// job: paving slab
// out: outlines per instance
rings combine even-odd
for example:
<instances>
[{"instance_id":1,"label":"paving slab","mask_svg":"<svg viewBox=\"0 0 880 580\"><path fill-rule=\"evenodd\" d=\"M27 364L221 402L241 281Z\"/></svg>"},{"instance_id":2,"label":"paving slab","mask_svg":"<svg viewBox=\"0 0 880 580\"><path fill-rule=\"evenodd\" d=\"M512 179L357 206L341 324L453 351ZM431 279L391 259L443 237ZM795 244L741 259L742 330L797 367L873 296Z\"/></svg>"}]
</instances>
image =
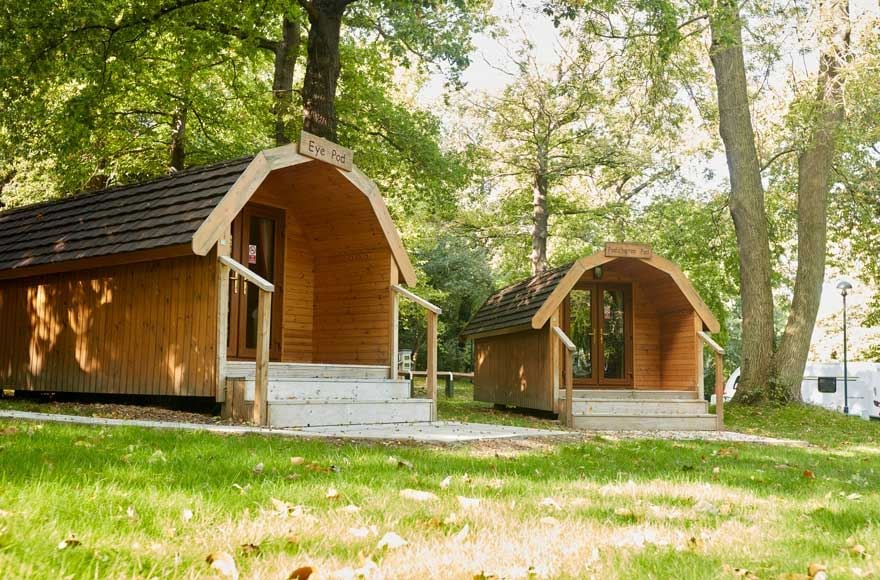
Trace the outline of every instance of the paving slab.
<instances>
[{"instance_id":1,"label":"paving slab","mask_svg":"<svg viewBox=\"0 0 880 580\"><path fill-rule=\"evenodd\" d=\"M257 434L294 437L317 438L338 438L446 443L489 440L575 435L577 432L482 424L439 421L430 423L406 423L398 424L329 426L282 429L240 425L206 424L179 422L105 418L8 410L0 411L0 418L42 422L48 422L100 426L114 426L197 431L225 434Z\"/></svg>"}]
</instances>

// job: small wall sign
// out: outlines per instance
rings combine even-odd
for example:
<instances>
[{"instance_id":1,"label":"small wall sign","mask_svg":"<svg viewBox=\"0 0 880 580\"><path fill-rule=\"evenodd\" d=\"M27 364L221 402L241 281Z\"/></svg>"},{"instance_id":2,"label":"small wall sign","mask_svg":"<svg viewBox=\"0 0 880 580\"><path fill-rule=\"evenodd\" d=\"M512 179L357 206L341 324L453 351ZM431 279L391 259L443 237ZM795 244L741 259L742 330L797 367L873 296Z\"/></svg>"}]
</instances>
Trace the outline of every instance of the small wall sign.
<instances>
[{"instance_id":1,"label":"small wall sign","mask_svg":"<svg viewBox=\"0 0 880 580\"><path fill-rule=\"evenodd\" d=\"M257 263L257 245L249 244L248 247L248 265L252 265Z\"/></svg>"},{"instance_id":2,"label":"small wall sign","mask_svg":"<svg viewBox=\"0 0 880 580\"><path fill-rule=\"evenodd\" d=\"M608 242L605 246L605 257L623 257L632 258L649 259L653 256L653 252L651 246L646 244L628 243L622 243Z\"/></svg>"},{"instance_id":3,"label":"small wall sign","mask_svg":"<svg viewBox=\"0 0 880 580\"><path fill-rule=\"evenodd\" d=\"M299 154L328 163L347 171L353 170L353 151L330 141L311 134L302 130L299 143Z\"/></svg>"}]
</instances>

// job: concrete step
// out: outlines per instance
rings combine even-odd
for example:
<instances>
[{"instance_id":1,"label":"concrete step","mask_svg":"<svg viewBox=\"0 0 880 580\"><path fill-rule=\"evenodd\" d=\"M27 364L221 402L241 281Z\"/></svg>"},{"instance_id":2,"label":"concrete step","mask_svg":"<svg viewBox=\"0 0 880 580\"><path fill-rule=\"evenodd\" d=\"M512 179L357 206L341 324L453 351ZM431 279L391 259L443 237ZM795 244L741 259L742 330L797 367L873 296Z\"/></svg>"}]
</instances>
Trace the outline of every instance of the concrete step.
<instances>
[{"instance_id":1,"label":"concrete step","mask_svg":"<svg viewBox=\"0 0 880 580\"><path fill-rule=\"evenodd\" d=\"M274 362L270 364L269 373L271 378L337 378L360 379L383 379L389 377L390 370L388 366L305 363L286 363ZM253 378L255 373L255 363L251 361L228 361L227 366L227 377L236 377Z\"/></svg>"},{"instance_id":2,"label":"concrete step","mask_svg":"<svg viewBox=\"0 0 880 580\"><path fill-rule=\"evenodd\" d=\"M584 400L574 399L572 413L579 415L626 415L631 416L676 415L699 415L708 413L708 405L706 401L694 399L635 399L631 400L611 399L588 399Z\"/></svg>"},{"instance_id":3,"label":"concrete step","mask_svg":"<svg viewBox=\"0 0 880 580\"><path fill-rule=\"evenodd\" d=\"M716 415L706 414L682 415L626 415L604 414L573 415L574 426L578 429L620 431L630 430L637 431L655 431L660 430L683 431L711 431L716 429Z\"/></svg>"},{"instance_id":4,"label":"concrete step","mask_svg":"<svg viewBox=\"0 0 880 580\"><path fill-rule=\"evenodd\" d=\"M694 389L686 390L633 389L574 389L573 394L573 400L583 399L586 400L592 399L611 400L609 399L628 400L643 400L660 399L667 400L674 399L695 400L700 400ZM564 399L565 393L563 389L560 394Z\"/></svg>"},{"instance_id":5,"label":"concrete step","mask_svg":"<svg viewBox=\"0 0 880 580\"><path fill-rule=\"evenodd\" d=\"M383 424L431 422L432 402L426 399L381 400L375 401L345 399L282 401L270 402L268 406L269 424L274 427L292 427L373 424Z\"/></svg>"},{"instance_id":6,"label":"concrete step","mask_svg":"<svg viewBox=\"0 0 880 580\"><path fill-rule=\"evenodd\" d=\"M267 401L337 399L366 400L407 399L410 395L410 386L407 380L374 379L366 378L351 379L345 378L280 378L270 375ZM255 379L248 379L245 383L245 401L254 401Z\"/></svg>"}]
</instances>

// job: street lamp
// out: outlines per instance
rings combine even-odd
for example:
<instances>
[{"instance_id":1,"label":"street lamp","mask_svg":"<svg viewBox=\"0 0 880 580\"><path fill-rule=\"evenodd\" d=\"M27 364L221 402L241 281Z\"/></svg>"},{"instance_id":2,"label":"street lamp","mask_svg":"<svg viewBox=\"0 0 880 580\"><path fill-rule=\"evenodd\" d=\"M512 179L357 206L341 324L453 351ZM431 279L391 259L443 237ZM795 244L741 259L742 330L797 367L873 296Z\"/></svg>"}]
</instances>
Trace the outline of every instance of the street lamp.
<instances>
[{"instance_id":1,"label":"street lamp","mask_svg":"<svg viewBox=\"0 0 880 580\"><path fill-rule=\"evenodd\" d=\"M847 331L846 300L848 291L852 289L852 284L845 280L841 280L836 287L840 291L843 301L843 339L844 343L843 347L844 367L844 414L849 416L848 395L848 372L847 349Z\"/></svg>"}]
</instances>

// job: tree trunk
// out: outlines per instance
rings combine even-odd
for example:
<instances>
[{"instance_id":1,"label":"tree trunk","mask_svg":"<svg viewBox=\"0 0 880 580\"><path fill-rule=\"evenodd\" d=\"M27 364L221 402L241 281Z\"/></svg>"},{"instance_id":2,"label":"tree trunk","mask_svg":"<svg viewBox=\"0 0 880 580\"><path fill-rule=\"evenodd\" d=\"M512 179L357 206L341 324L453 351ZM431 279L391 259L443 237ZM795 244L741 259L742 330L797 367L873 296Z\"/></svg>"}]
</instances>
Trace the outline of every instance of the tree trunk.
<instances>
[{"instance_id":1,"label":"tree trunk","mask_svg":"<svg viewBox=\"0 0 880 580\"><path fill-rule=\"evenodd\" d=\"M768 388L774 343L773 308L768 228L764 204L764 194L750 113L742 41L742 29L737 0L721 0L711 18L712 40L711 59L715 75L719 113L719 130L725 149L731 184L730 207L738 243L742 301L742 373L736 399L746 402L760 402L773 396Z\"/></svg>"},{"instance_id":2,"label":"tree trunk","mask_svg":"<svg viewBox=\"0 0 880 580\"><path fill-rule=\"evenodd\" d=\"M298 56L301 37L301 28L299 22L285 17L282 22L282 35L276 46L273 85L273 93L274 135L276 147L292 142L289 123L292 110L293 96L293 83L295 66Z\"/></svg>"},{"instance_id":3,"label":"tree trunk","mask_svg":"<svg viewBox=\"0 0 880 580\"><path fill-rule=\"evenodd\" d=\"M846 0L831 0L821 5L820 10L826 41L821 52L817 97L817 112L813 131L798 159L798 209L797 213L798 261L791 311L774 360L774 384L792 400L801 401L801 383L820 301L825 270L827 219L827 197L835 149L836 133L844 119L840 67L847 57L849 48L850 22Z\"/></svg>"},{"instance_id":4,"label":"tree trunk","mask_svg":"<svg viewBox=\"0 0 880 580\"><path fill-rule=\"evenodd\" d=\"M337 142L337 118L335 108L335 99L340 67L339 47L342 18L346 8L353 0L300 0L308 15L310 24L308 39L307 64L302 90L304 112L303 129L309 132L332 141Z\"/></svg>"},{"instance_id":5,"label":"tree trunk","mask_svg":"<svg viewBox=\"0 0 880 580\"><path fill-rule=\"evenodd\" d=\"M546 270L548 265L547 254L548 222L548 206L547 197L549 188L547 151L544 147L539 147L536 155L538 164L534 175L533 194L532 250L531 254L532 270L533 276Z\"/></svg>"},{"instance_id":6,"label":"tree trunk","mask_svg":"<svg viewBox=\"0 0 880 580\"><path fill-rule=\"evenodd\" d=\"M171 127L171 141L169 150L170 156L170 166L173 170L178 171L183 169L185 165L185 153L186 127L188 112L187 107L185 103L180 103L172 118Z\"/></svg>"}]
</instances>

